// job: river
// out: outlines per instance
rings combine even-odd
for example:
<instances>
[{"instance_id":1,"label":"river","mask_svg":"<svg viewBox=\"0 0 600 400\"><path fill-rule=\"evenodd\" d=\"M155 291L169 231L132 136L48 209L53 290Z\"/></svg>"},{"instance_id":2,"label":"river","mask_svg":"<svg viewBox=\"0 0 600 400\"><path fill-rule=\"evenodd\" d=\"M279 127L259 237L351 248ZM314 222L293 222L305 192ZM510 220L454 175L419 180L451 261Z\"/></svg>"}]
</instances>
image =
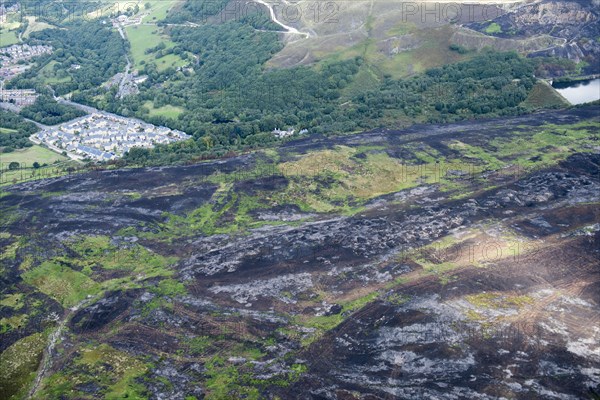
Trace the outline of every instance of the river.
<instances>
[{"instance_id":1,"label":"river","mask_svg":"<svg viewBox=\"0 0 600 400\"><path fill-rule=\"evenodd\" d=\"M600 78L574 82L554 82L552 85L557 91L573 105L586 103L600 99Z\"/></svg>"}]
</instances>

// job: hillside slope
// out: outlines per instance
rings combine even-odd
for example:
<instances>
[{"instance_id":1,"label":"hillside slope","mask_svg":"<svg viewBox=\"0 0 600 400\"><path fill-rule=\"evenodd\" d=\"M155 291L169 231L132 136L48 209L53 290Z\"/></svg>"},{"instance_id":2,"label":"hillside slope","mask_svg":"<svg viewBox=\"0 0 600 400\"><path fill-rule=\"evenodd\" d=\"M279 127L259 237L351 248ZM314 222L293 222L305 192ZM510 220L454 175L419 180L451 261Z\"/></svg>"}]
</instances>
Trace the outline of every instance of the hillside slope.
<instances>
[{"instance_id":1,"label":"hillside slope","mask_svg":"<svg viewBox=\"0 0 600 400\"><path fill-rule=\"evenodd\" d=\"M308 38L296 35L288 35L286 47L270 61L270 66L287 67L331 58L336 59L365 54L369 56L369 60L383 72L398 76L405 76L428 68L457 60L461 57L447 49L452 44L478 50L488 47L501 51L513 50L533 56L552 56L572 60L576 63L587 62L581 73L597 73L599 48L598 4L591 0L566 2L553 0L530 2L480 2L476 3L416 2L372 1L318 3L303 1L296 3L292 6L285 2L279 6L279 18L286 20L301 31L309 34Z\"/></svg>"},{"instance_id":2,"label":"hillside slope","mask_svg":"<svg viewBox=\"0 0 600 400\"><path fill-rule=\"evenodd\" d=\"M36 399L154 398L381 399L399 398L490 399L584 398L600 390L599 332L592 328L600 322L599 213L598 105L570 110L474 123L417 126L403 131L379 130L337 138L307 137L274 150L189 166L104 171L26 183L7 188L0 198L2 218L0 316L2 325L0 391L8 399L30 391Z\"/></svg>"}]
</instances>

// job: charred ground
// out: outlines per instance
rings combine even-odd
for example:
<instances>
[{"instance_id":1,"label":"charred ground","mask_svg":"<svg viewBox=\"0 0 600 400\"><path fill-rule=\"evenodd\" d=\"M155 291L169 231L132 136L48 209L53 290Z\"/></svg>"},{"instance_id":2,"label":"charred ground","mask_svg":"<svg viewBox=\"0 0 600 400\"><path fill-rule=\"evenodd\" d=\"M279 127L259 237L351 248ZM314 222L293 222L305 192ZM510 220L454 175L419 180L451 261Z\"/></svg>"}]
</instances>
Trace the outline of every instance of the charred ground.
<instances>
[{"instance_id":1,"label":"charred ground","mask_svg":"<svg viewBox=\"0 0 600 400\"><path fill-rule=\"evenodd\" d=\"M440 126L424 125L401 131L380 130L337 138L311 137L271 150L226 160L188 166L98 172L14 185L1 194L2 296L0 302L3 397L19 398L31 390L34 398L311 398L315 399L458 398L592 398L600 383L599 278L599 180L598 106L514 118Z\"/></svg>"}]
</instances>

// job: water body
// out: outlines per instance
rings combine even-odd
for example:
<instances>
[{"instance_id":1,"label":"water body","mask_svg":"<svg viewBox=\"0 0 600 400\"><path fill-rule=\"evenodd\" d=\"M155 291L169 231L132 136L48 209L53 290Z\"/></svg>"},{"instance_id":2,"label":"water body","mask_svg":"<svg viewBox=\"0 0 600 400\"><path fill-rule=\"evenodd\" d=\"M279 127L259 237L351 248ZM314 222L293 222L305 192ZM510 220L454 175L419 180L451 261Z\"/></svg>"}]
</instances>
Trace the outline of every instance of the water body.
<instances>
[{"instance_id":1,"label":"water body","mask_svg":"<svg viewBox=\"0 0 600 400\"><path fill-rule=\"evenodd\" d=\"M586 103L600 99L600 78L597 79L573 82L554 82L552 85L555 89L573 105Z\"/></svg>"}]
</instances>

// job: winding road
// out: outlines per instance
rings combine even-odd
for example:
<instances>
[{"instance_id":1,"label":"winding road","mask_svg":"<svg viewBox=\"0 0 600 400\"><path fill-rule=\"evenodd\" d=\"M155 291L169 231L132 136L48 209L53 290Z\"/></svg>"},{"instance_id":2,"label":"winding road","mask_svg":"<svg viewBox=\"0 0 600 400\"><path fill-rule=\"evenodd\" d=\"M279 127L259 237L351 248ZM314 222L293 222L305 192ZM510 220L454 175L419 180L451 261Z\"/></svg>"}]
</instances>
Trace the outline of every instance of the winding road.
<instances>
[{"instance_id":1,"label":"winding road","mask_svg":"<svg viewBox=\"0 0 600 400\"><path fill-rule=\"evenodd\" d=\"M269 9L271 19L275 23L286 29L285 33L301 35L307 38L311 36L308 32L302 32L295 28L285 24L278 19L275 13L273 6L267 2L263 0L254 0L255 2L265 6Z\"/></svg>"}]
</instances>

